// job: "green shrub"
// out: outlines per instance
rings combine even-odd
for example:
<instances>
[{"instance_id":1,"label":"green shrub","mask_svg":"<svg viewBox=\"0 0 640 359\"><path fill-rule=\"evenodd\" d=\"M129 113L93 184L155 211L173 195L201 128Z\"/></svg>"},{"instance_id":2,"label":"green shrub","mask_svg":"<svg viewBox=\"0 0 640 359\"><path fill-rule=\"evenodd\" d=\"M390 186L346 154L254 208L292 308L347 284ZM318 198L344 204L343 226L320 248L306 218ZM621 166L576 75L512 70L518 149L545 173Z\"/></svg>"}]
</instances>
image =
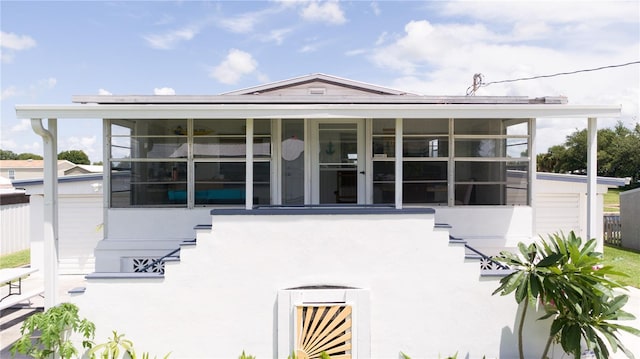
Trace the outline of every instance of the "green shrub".
<instances>
[{"instance_id":1,"label":"green shrub","mask_svg":"<svg viewBox=\"0 0 640 359\"><path fill-rule=\"evenodd\" d=\"M541 302L546 313L541 319L553 318L548 338L542 357L545 358L553 341L559 342L564 351L580 359L581 339L585 342L588 349L593 351L598 359L606 359L610 355L604 340L610 344L615 352L619 347L628 357L634 357L619 340L618 331L624 331L640 336L640 330L612 322L620 320L634 319L634 316L622 310L628 299L627 294L617 295L613 292L624 287L617 282L609 279L609 275L625 275L613 270L612 266L602 266L602 253L595 252L596 240L592 239L583 244L581 238L571 231L567 237L562 234L555 234L537 244L518 244L519 253L503 252L495 259L510 266L515 272L501 279L500 284L493 294L507 295L514 292L516 302L522 305L518 329L518 347L520 358L524 359L523 340L523 329L528 306Z\"/></svg>"}]
</instances>

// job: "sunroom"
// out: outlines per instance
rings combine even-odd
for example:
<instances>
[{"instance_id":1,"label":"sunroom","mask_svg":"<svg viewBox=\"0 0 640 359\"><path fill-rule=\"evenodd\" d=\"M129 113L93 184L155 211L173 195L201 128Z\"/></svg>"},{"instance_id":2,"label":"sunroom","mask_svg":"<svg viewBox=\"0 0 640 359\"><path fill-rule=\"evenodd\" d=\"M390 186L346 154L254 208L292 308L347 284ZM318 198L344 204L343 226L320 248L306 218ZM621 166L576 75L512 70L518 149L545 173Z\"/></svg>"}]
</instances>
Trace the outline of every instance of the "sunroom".
<instances>
[{"instance_id":1,"label":"sunroom","mask_svg":"<svg viewBox=\"0 0 640 359\"><path fill-rule=\"evenodd\" d=\"M442 206L477 205L529 205L529 197L531 136L533 120L525 118L381 118L246 119L117 119L105 120L107 133L110 191L109 208L193 208L207 206L240 206L248 208L265 205L294 205L383 204L399 207L417 205Z\"/></svg>"}]
</instances>

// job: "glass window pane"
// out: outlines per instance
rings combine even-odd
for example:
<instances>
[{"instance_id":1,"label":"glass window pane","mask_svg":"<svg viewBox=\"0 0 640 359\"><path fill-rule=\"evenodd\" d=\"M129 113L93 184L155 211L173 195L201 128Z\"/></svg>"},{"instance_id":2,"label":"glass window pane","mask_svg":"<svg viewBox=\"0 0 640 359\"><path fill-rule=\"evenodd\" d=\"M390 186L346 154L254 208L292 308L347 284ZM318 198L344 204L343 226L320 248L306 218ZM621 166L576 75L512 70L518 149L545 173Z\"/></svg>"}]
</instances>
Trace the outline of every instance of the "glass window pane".
<instances>
[{"instance_id":1,"label":"glass window pane","mask_svg":"<svg viewBox=\"0 0 640 359\"><path fill-rule=\"evenodd\" d=\"M186 158L188 153L187 136L183 137L135 137L131 139L132 149L132 158Z\"/></svg>"},{"instance_id":2,"label":"glass window pane","mask_svg":"<svg viewBox=\"0 0 640 359\"><path fill-rule=\"evenodd\" d=\"M139 162L113 161L111 167L111 206L115 208L168 205L175 206L186 206L186 190L187 186L186 177L186 162Z\"/></svg>"},{"instance_id":3,"label":"glass window pane","mask_svg":"<svg viewBox=\"0 0 640 359\"><path fill-rule=\"evenodd\" d=\"M256 137L254 139L253 154L254 158L271 158L271 137Z\"/></svg>"},{"instance_id":4,"label":"glass window pane","mask_svg":"<svg viewBox=\"0 0 640 359\"><path fill-rule=\"evenodd\" d=\"M373 200L375 204L391 204L395 203L395 162L389 161L377 161L373 163Z\"/></svg>"},{"instance_id":5,"label":"glass window pane","mask_svg":"<svg viewBox=\"0 0 640 359\"><path fill-rule=\"evenodd\" d=\"M270 177L270 162L254 162L253 169L254 173L253 200L253 204L255 205L264 204L262 205L271 204Z\"/></svg>"},{"instance_id":6,"label":"glass window pane","mask_svg":"<svg viewBox=\"0 0 640 359\"><path fill-rule=\"evenodd\" d=\"M403 157L448 157L448 137L403 137Z\"/></svg>"},{"instance_id":7,"label":"glass window pane","mask_svg":"<svg viewBox=\"0 0 640 359\"><path fill-rule=\"evenodd\" d=\"M240 135L244 136L246 133L246 121L243 119L235 119L231 120L225 119L217 119L215 120L194 120L194 136L208 136L231 135Z\"/></svg>"},{"instance_id":8,"label":"glass window pane","mask_svg":"<svg viewBox=\"0 0 640 359\"><path fill-rule=\"evenodd\" d=\"M507 157L514 158L519 158L528 157L528 138L510 138L506 140L506 151Z\"/></svg>"},{"instance_id":9,"label":"glass window pane","mask_svg":"<svg viewBox=\"0 0 640 359\"><path fill-rule=\"evenodd\" d=\"M431 162L405 161L403 164L403 180L405 181L447 181L447 162Z\"/></svg>"},{"instance_id":10,"label":"glass window pane","mask_svg":"<svg viewBox=\"0 0 640 359\"><path fill-rule=\"evenodd\" d=\"M395 157L395 137L387 136L382 137L381 135L377 137L373 137L372 142L373 140L373 152L374 158L391 158Z\"/></svg>"},{"instance_id":11,"label":"glass window pane","mask_svg":"<svg viewBox=\"0 0 640 359\"><path fill-rule=\"evenodd\" d=\"M499 135L504 134L502 120L501 119L454 119L454 133L458 135Z\"/></svg>"},{"instance_id":12,"label":"glass window pane","mask_svg":"<svg viewBox=\"0 0 640 359\"><path fill-rule=\"evenodd\" d=\"M261 119L259 120L254 120L254 135L270 135L271 133L271 120L265 119Z\"/></svg>"},{"instance_id":13,"label":"glass window pane","mask_svg":"<svg viewBox=\"0 0 640 359\"><path fill-rule=\"evenodd\" d=\"M282 170L281 174L282 182L282 203L287 205L300 204L304 204L304 122L300 119L287 119L282 121L282 153L281 166Z\"/></svg>"},{"instance_id":14,"label":"glass window pane","mask_svg":"<svg viewBox=\"0 0 640 359\"><path fill-rule=\"evenodd\" d=\"M377 161L373 163L373 181L376 182L389 182L389 181L393 182L395 179L395 162L389 161Z\"/></svg>"},{"instance_id":15,"label":"glass window pane","mask_svg":"<svg viewBox=\"0 0 640 359\"><path fill-rule=\"evenodd\" d=\"M373 204L395 204L395 183L375 183L374 181L373 188Z\"/></svg>"},{"instance_id":16,"label":"glass window pane","mask_svg":"<svg viewBox=\"0 0 640 359\"><path fill-rule=\"evenodd\" d=\"M111 158L130 159L131 157L131 137L111 137L111 144L110 149L111 153L110 156Z\"/></svg>"},{"instance_id":17,"label":"glass window pane","mask_svg":"<svg viewBox=\"0 0 640 359\"><path fill-rule=\"evenodd\" d=\"M135 124L133 128L133 136L187 136L187 119L159 120L155 120L139 120L131 121Z\"/></svg>"},{"instance_id":18,"label":"glass window pane","mask_svg":"<svg viewBox=\"0 0 640 359\"><path fill-rule=\"evenodd\" d=\"M449 133L449 119L405 119L403 122L403 134L443 134L445 135Z\"/></svg>"},{"instance_id":19,"label":"glass window pane","mask_svg":"<svg viewBox=\"0 0 640 359\"><path fill-rule=\"evenodd\" d=\"M506 128L506 135L529 135L529 120L525 119L511 119L509 120L504 120L504 124Z\"/></svg>"},{"instance_id":20,"label":"glass window pane","mask_svg":"<svg viewBox=\"0 0 640 359\"><path fill-rule=\"evenodd\" d=\"M503 157L505 153L505 139L455 139L455 157Z\"/></svg>"},{"instance_id":21,"label":"glass window pane","mask_svg":"<svg viewBox=\"0 0 640 359\"><path fill-rule=\"evenodd\" d=\"M375 135L395 135L395 119L372 119L373 133Z\"/></svg>"},{"instance_id":22,"label":"glass window pane","mask_svg":"<svg viewBox=\"0 0 640 359\"><path fill-rule=\"evenodd\" d=\"M245 204L245 184L246 168L244 162L217 162L215 163L195 163L195 202L197 205L206 204Z\"/></svg>"},{"instance_id":23,"label":"glass window pane","mask_svg":"<svg viewBox=\"0 0 640 359\"><path fill-rule=\"evenodd\" d=\"M446 204L448 196L447 193L447 183L403 183L403 203L419 203L442 204Z\"/></svg>"},{"instance_id":24,"label":"glass window pane","mask_svg":"<svg viewBox=\"0 0 640 359\"><path fill-rule=\"evenodd\" d=\"M456 161L455 166L455 182L485 182L506 181L506 164L503 162L483 162L461 161Z\"/></svg>"},{"instance_id":25,"label":"glass window pane","mask_svg":"<svg viewBox=\"0 0 640 359\"><path fill-rule=\"evenodd\" d=\"M246 137L195 137L193 148L195 158L244 158L246 155Z\"/></svg>"}]
</instances>

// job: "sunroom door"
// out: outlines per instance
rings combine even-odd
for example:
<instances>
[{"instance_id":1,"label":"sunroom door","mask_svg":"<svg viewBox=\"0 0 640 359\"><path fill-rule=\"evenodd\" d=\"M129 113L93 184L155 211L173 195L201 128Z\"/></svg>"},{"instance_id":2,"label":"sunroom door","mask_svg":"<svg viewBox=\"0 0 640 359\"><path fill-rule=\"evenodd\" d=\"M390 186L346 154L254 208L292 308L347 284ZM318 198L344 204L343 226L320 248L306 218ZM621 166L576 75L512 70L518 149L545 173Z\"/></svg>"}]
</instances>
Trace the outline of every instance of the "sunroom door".
<instances>
[{"instance_id":1,"label":"sunroom door","mask_svg":"<svg viewBox=\"0 0 640 359\"><path fill-rule=\"evenodd\" d=\"M312 122L312 140L311 196L312 204L365 204L365 187L364 120L355 119L353 120L316 120Z\"/></svg>"}]
</instances>

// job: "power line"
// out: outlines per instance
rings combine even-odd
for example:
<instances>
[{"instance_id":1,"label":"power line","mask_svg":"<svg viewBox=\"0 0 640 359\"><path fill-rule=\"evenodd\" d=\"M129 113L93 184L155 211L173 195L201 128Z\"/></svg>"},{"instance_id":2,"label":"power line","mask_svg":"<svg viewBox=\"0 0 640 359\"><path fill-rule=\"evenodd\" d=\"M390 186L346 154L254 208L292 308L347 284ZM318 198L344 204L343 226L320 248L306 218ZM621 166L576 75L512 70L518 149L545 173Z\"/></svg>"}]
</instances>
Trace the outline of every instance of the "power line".
<instances>
[{"instance_id":1,"label":"power line","mask_svg":"<svg viewBox=\"0 0 640 359\"><path fill-rule=\"evenodd\" d=\"M483 82L483 75L480 73L474 74L473 79L473 84L467 90L467 96L473 96L479 88L488 86L492 84L507 83L521 81L531 80L543 78L547 78L566 75L570 75L579 73L597 71L607 69L627 66L635 64L640 64L640 61L627 62L629 63L613 65L603 66L595 68L585 69L567 72L563 72L547 75L542 75L497 81L487 82L488 83Z\"/></svg>"}]
</instances>

